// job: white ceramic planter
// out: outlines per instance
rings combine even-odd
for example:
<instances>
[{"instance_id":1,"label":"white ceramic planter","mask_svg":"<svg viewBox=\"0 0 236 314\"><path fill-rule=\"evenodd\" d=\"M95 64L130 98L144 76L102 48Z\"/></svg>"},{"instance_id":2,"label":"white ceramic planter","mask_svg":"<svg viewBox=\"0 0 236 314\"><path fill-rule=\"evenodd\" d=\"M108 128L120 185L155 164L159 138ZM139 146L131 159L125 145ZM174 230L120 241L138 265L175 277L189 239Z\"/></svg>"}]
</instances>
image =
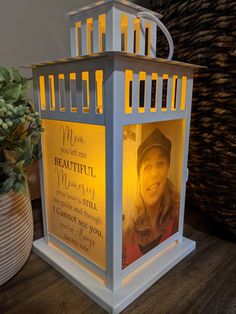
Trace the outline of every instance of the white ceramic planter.
<instances>
[{"instance_id":1,"label":"white ceramic planter","mask_svg":"<svg viewBox=\"0 0 236 314\"><path fill-rule=\"evenodd\" d=\"M31 203L29 194L22 194L11 192L0 196L0 285L6 282L18 272L28 259L32 247L33 235L33 221Z\"/></svg>"}]
</instances>

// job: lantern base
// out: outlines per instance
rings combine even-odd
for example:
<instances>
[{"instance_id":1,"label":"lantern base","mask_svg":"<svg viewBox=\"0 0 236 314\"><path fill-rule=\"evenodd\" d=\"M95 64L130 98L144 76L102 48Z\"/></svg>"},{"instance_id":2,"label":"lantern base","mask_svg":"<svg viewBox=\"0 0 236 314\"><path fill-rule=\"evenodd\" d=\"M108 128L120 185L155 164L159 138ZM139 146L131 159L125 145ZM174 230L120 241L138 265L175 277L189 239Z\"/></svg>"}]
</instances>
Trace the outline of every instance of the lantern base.
<instances>
[{"instance_id":1,"label":"lantern base","mask_svg":"<svg viewBox=\"0 0 236 314\"><path fill-rule=\"evenodd\" d=\"M33 247L34 252L36 253L78 287L109 313L119 313L132 302L161 277L172 268L192 251L195 249L195 242L183 237L182 242L175 242L170 245L160 253L147 262L149 267L141 266L140 270L135 271L135 276L129 275L125 278L127 278L120 289L114 292L107 288L102 280L74 261L74 260L52 245L48 245L46 241L42 238L34 242Z\"/></svg>"}]
</instances>

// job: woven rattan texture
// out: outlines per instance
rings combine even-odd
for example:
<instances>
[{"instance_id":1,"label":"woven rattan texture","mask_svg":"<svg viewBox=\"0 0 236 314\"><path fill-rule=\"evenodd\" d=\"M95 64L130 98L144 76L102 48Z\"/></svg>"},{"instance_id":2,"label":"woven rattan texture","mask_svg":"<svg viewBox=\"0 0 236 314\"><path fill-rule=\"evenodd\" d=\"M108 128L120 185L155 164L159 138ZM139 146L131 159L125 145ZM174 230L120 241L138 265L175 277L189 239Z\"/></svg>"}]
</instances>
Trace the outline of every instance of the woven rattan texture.
<instances>
[{"instance_id":1,"label":"woven rattan texture","mask_svg":"<svg viewBox=\"0 0 236 314\"><path fill-rule=\"evenodd\" d=\"M150 0L150 7L164 15L162 20L169 30L173 38L175 49L174 60L183 61L209 67L197 74L194 81L193 102L191 125L189 157L189 179L187 187L188 202L219 222L236 236L236 0L218 0L214 1L204 0L199 1L195 0L184 1L178 0L173 1L167 0ZM167 46L162 34L158 34L157 43L159 56L167 56Z\"/></svg>"}]
</instances>

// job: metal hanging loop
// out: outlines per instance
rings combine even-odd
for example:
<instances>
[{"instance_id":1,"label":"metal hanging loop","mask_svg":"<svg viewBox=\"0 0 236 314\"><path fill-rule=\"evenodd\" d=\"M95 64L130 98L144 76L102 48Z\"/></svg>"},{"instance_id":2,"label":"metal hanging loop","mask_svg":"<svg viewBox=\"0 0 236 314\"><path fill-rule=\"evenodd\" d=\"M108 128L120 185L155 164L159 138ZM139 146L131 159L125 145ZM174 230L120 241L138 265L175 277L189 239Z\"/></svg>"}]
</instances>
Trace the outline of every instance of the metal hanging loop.
<instances>
[{"instance_id":1,"label":"metal hanging loop","mask_svg":"<svg viewBox=\"0 0 236 314\"><path fill-rule=\"evenodd\" d=\"M142 18L146 18L155 22L160 29L161 29L165 36L168 42L169 46L169 54L167 58L167 60L171 60L173 56L174 50L174 46L172 38L168 30L162 22L155 16L151 13L146 11L142 11L137 14L137 18L141 19Z\"/></svg>"}]
</instances>

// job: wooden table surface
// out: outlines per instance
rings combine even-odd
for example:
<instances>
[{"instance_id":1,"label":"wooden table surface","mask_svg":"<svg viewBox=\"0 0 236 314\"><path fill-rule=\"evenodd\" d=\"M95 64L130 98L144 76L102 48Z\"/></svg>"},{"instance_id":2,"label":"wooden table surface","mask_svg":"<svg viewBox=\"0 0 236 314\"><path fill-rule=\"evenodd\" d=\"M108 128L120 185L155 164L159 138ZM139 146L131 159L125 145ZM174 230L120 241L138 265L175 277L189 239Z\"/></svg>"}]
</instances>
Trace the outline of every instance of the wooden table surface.
<instances>
[{"instance_id":1,"label":"wooden table surface","mask_svg":"<svg viewBox=\"0 0 236 314\"><path fill-rule=\"evenodd\" d=\"M212 225L208 223L200 214L191 212L186 214L185 236L196 241L197 249L189 255L151 287L121 313L204 313L211 314L236 313L236 244L227 237L222 239ZM0 313L34 314L87 313L107 313L76 287L34 253L31 253L30 257L21 271L13 278L0 288ZM42 229L40 205L39 201L33 201L35 224L35 239L42 237Z\"/></svg>"}]
</instances>

